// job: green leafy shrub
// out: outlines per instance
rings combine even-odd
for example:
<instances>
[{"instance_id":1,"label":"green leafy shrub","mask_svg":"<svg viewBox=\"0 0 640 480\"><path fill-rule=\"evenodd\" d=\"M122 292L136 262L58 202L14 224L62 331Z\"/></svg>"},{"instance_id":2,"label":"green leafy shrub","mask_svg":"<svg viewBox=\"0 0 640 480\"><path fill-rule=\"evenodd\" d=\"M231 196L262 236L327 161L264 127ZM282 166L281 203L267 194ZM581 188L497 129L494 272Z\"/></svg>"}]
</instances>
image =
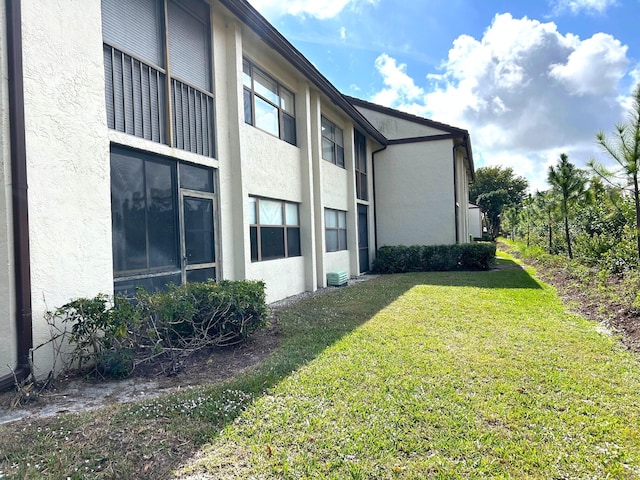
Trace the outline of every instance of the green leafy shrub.
<instances>
[{"instance_id":1,"label":"green leafy shrub","mask_svg":"<svg viewBox=\"0 0 640 480\"><path fill-rule=\"evenodd\" d=\"M171 285L167 290L153 293L140 289L131 297L116 297L112 305L107 296L101 294L91 299L79 298L47 314L50 325L59 322L72 327L61 331L57 338L63 337L70 346L68 365L81 368L91 365L94 372L106 376L125 377L131 374L139 365L163 359L173 365L196 351L213 346L227 346L245 341L251 333L265 325L267 312L263 281L223 281L218 283L212 281L205 283L189 283L177 286Z\"/></svg>"},{"instance_id":2,"label":"green leafy shrub","mask_svg":"<svg viewBox=\"0 0 640 480\"><path fill-rule=\"evenodd\" d=\"M495 262L496 245L491 242L479 242L466 244L415 246L385 246L378 249L373 265L373 271L377 273L396 273L426 271L477 270L488 270Z\"/></svg>"}]
</instances>

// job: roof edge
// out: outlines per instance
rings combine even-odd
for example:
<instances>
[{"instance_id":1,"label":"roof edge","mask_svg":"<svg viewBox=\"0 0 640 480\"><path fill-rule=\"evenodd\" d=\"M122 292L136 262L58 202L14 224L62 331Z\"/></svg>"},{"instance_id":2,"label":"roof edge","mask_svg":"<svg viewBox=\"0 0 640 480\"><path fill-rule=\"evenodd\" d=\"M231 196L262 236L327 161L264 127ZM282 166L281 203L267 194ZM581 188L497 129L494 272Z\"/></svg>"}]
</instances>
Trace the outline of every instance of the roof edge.
<instances>
[{"instance_id":1,"label":"roof edge","mask_svg":"<svg viewBox=\"0 0 640 480\"><path fill-rule=\"evenodd\" d=\"M395 109L377 104L358 98L349 96L345 96L348 101L355 106L360 106L364 108L382 113L426 126L443 130L448 132L461 134L468 133L467 129L463 129L423 117L415 115Z\"/></svg>"}]
</instances>

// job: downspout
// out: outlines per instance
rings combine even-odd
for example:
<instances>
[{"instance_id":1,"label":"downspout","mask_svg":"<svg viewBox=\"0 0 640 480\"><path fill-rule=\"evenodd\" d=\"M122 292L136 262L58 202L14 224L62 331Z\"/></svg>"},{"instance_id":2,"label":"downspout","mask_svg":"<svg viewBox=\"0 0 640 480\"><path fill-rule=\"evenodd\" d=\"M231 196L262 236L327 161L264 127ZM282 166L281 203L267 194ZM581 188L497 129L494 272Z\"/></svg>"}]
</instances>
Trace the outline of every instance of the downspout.
<instances>
[{"instance_id":1,"label":"downspout","mask_svg":"<svg viewBox=\"0 0 640 480\"><path fill-rule=\"evenodd\" d=\"M377 195L376 197L375 166L375 155L380 152L386 149L388 145L383 145L381 148L372 152L372 183L373 187L372 191L373 195L373 210L374 244L374 248L376 253L378 249L378 241L377 218L377 207L376 203Z\"/></svg>"},{"instance_id":2,"label":"downspout","mask_svg":"<svg viewBox=\"0 0 640 480\"><path fill-rule=\"evenodd\" d=\"M20 0L6 0L6 21L8 61L8 84L12 198L14 258L15 276L17 355L17 365L14 372L18 381L24 380L29 374L29 355L33 345L32 337L31 287L27 187L27 168L25 130L21 25L21 7ZM10 374L0 378L0 390L6 390L15 385L14 375Z\"/></svg>"},{"instance_id":3,"label":"downspout","mask_svg":"<svg viewBox=\"0 0 640 480\"><path fill-rule=\"evenodd\" d=\"M454 140L454 145L452 150L453 154L453 180L454 202L454 213L455 235L455 242L456 244L460 243L459 234L459 207L457 187L457 170L456 149L461 146L460 144L456 145Z\"/></svg>"}]
</instances>

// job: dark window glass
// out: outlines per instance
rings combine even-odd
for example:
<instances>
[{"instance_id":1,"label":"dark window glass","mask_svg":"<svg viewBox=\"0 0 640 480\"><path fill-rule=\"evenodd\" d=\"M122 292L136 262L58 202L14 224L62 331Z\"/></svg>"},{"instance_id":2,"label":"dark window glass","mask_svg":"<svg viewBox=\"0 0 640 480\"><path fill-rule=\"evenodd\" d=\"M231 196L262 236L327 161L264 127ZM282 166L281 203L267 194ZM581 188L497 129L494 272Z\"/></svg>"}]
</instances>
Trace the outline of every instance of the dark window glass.
<instances>
[{"instance_id":1,"label":"dark window glass","mask_svg":"<svg viewBox=\"0 0 640 480\"><path fill-rule=\"evenodd\" d=\"M205 282L211 279L216 280L216 268L204 268L202 269L188 270L186 276L187 274L187 282Z\"/></svg>"},{"instance_id":2,"label":"dark window glass","mask_svg":"<svg viewBox=\"0 0 640 480\"><path fill-rule=\"evenodd\" d=\"M368 200L368 194L366 168L367 161L366 154L366 137L356 129L354 142L355 144L355 164L356 190L357 198L361 200Z\"/></svg>"},{"instance_id":3,"label":"dark window glass","mask_svg":"<svg viewBox=\"0 0 640 480\"><path fill-rule=\"evenodd\" d=\"M301 255L300 228L293 228L289 227L287 230L287 238L288 256L290 257L297 256Z\"/></svg>"},{"instance_id":4,"label":"dark window glass","mask_svg":"<svg viewBox=\"0 0 640 480\"><path fill-rule=\"evenodd\" d=\"M183 175L182 182L191 189L211 190L213 186L213 169L179 164L151 154L115 147L111 151L111 173L114 288L121 292L132 290L137 285L153 290L163 287L167 282L180 283L187 265L206 264L206 268L215 268L215 248L213 199L183 195L183 211L179 210L179 188L177 180L178 167ZM182 261L180 253L183 248L186 253L186 262Z\"/></svg>"},{"instance_id":5,"label":"dark window glass","mask_svg":"<svg viewBox=\"0 0 640 480\"><path fill-rule=\"evenodd\" d=\"M171 267L178 267L178 258L174 169L171 165L152 161L118 152L113 152L111 165L113 246L114 250L114 272L121 272Z\"/></svg>"},{"instance_id":6,"label":"dark window glass","mask_svg":"<svg viewBox=\"0 0 640 480\"><path fill-rule=\"evenodd\" d=\"M183 188L200 191L214 193L213 171L209 168L185 164L180 164L179 171L180 169L180 187Z\"/></svg>"},{"instance_id":7,"label":"dark window glass","mask_svg":"<svg viewBox=\"0 0 640 480\"><path fill-rule=\"evenodd\" d=\"M185 250L188 264L205 263L215 263L213 216L213 203L211 199L205 199L184 197L184 220Z\"/></svg>"},{"instance_id":8,"label":"dark window glass","mask_svg":"<svg viewBox=\"0 0 640 480\"><path fill-rule=\"evenodd\" d=\"M117 295L133 295L135 292L137 287L141 287L150 292L165 290L169 284L177 285L181 284L181 273L170 273L172 274L131 280L116 280L114 283L114 293Z\"/></svg>"},{"instance_id":9,"label":"dark window glass","mask_svg":"<svg viewBox=\"0 0 640 480\"><path fill-rule=\"evenodd\" d=\"M146 202L144 184L144 162L140 159L132 158L114 153L112 156L111 167L112 225L113 260L115 272L146 269L147 265L146 232Z\"/></svg>"},{"instance_id":10,"label":"dark window glass","mask_svg":"<svg viewBox=\"0 0 640 480\"><path fill-rule=\"evenodd\" d=\"M344 153L344 148L342 147L337 147L336 154L337 152L336 164L341 167L345 168Z\"/></svg>"},{"instance_id":11,"label":"dark window glass","mask_svg":"<svg viewBox=\"0 0 640 480\"><path fill-rule=\"evenodd\" d=\"M285 256L285 248L284 237L285 227L261 227L260 231L261 253L261 259L266 260L286 257Z\"/></svg>"},{"instance_id":12,"label":"dark window glass","mask_svg":"<svg viewBox=\"0 0 640 480\"><path fill-rule=\"evenodd\" d=\"M251 256L251 261L253 262L258 261L259 257L258 252L258 240L257 227L253 226L250 229Z\"/></svg>"},{"instance_id":13,"label":"dark window glass","mask_svg":"<svg viewBox=\"0 0 640 480\"><path fill-rule=\"evenodd\" d=\"M155 268L173 266L178 266L177 228L176 222L175 185L173 178L173 169L170 165L147 161L145 165L145 171L147 198L147 207L148 217L147 221L149 252L149 268Z\"/></svg>"},{"instance_id":14,"label":"dark window glass","mask_svg":"<svg viewBox=\"0 0 640 480\"><path fill-rule=\"evenodd\" d=\"M296 137L295 118L287 114L283 114L283 126L282 139L287 142L293 145L296 145Z\"/></svg>"}]
</instances>

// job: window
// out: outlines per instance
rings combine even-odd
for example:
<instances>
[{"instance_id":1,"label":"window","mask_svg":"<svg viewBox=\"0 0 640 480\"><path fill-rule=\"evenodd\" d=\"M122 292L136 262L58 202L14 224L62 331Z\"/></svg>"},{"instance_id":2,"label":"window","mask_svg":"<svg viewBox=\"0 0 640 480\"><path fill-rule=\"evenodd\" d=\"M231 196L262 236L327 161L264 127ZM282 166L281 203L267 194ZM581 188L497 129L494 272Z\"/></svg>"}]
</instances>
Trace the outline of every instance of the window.
<instances>
[{"instance_id":1,"label":"window","mask_svg":"<svg viewBox=\"0 0 640 480\"><path fill-rule=\"evenodd\" d=\"M343 131L329 120L322 116L321 120L322 140L322 158L334 164L343 168L345 167L344 158Z\"/></svg>"},{"instance_id":2,"label":"window","mask_svg":"<svg viewBox=\"0 0 640 480\"><path fill-rule=\"evenodd\" d=\"M361 200L368 200L367 170L366 139L363 134L356 130L354 143L355 145L355 172L356 190L357 198Z\"/></svg>"},{"instance_id":3,"label":"window","mask_svg":"<svg viewBox=\"0 0 640 480\"><path fill-rule=\"evenodd\" d=\"M250 228L251 260L254 262L288 257L301 256L299 217L299 209L298 204L284 201L253 197L249 197L248 214Z\"/></svg>"},{"instance_id":4,"label":"window","mask_svg":"<svg viewBox=\"0 0 640 480\"><path fill-rule=\"evenodd\" d=\"M104 46L105 90L108 126L112 129L210 157L215 156L214 131L214 99L212 94L209 7L201 0L102 0L102 25ZM167 64L169 64L171 75L167 76Z\"/></svg>"},{"instance_id":5,"label":"window","mask_svg":"<svg viewBox=\"0 0 640 480\"><path fill-rule=\"evenodd\" d=\"M216 277L216 265L214 226L215 203L214 192L214 171L210 168L180 163L154 155L115 147L111 151L111 199L113 264L116 293L131 291L138 285L154 291L169 284Z\"/></svg>"},{"instance_id":6,"label":"window","mask_svg":"<svg viewBox=\"0 0 640 480\"><path fill-rule=\"evenodd\" d=\"M265 73L256 67L252 63L245 59L243 63L244 107L244 114L245 122L284 140L292 145L296 145L295 106L295 95L286 89Z\"/></svg>"},{"instance_id":7,"label":"window","mask_svg":"<svg viewBox=\"0 0 640 480\"><path fill-rule=\"evenodd\" d=\"M325 211L325 234L326 252L333 252L347 249L346 211L327 209Z\"/></svg>"}]
</instances>

